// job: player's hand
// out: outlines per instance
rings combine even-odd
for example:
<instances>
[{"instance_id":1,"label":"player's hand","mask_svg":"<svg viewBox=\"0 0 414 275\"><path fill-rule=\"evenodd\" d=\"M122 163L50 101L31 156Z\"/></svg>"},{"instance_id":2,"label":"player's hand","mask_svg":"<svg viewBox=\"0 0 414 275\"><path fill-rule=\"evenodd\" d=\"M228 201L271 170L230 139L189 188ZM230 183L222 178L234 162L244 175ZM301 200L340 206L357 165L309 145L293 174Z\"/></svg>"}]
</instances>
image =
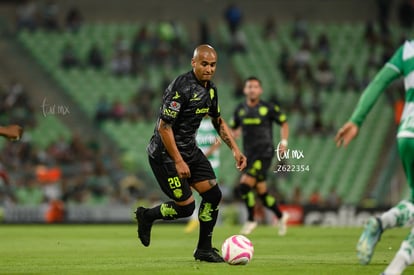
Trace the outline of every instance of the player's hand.
<instances>
[{"instance_id":1,"label":"player's hand","mask_svg":"<svg viewBox=\"0 0 414 275\"><path fill-rule=\"evenodd\" d=\"M346 122L343 127L339 129L335 137L335 140L337 147L341 147L341 146L345 147L357 136L359 131L359 127L355 124L351 122Z\"/></svg>"},{"instance_id":2,"label":"player's hand","mask_svg":"<svg viewBox=\"0 0 414 275\"><path fill-rule=\"evenodd\" d=\"M239 171L243 171L247 164L247 159L241 152L237 150L238 151L233 151L233 153L236 163L236 167Z\"/></svg>"},{"instance_id":3,"label":"player's hand","mask_svg":"<svg viewBox=\"0 0 414 275\"><path fill-rule=\"evenodd\" d=\"M179 178L187 178L191 177L191 175L190 170L188 166L184 160L180 160L176 162L175 161L175 165L177 172Z\"/></svg>"},{"instance_id":4,"label":"player's hand","mask_svg":"<svg viewBox=\"0 0 414 275\"><path fill-rule=\"evenodd\" d=\"M2 127L2 135L7 138L11 140L19 140L21 137L23 133L23 129L21 126L17 125L10 125L8 126Z\"/></svg>"}]
</instances>

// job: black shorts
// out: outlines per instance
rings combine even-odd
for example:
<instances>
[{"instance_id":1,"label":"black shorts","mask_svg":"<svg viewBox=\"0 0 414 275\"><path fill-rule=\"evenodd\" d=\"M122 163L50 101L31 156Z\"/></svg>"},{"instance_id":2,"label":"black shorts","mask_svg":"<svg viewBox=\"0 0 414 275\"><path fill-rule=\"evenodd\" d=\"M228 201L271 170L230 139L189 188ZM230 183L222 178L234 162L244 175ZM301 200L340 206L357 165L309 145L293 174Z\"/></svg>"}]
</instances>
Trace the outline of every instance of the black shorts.
<instances>
[{"instance_id":1,"label":"black shorts","mask_svg":"<svg viewBox=\"0 0 414 275\"><path fill-rule=\"evenodd\" d=\"M190 187L192 184L207 180L211 180L216 178L214 171L210 163L200 149L198 149L193 158L186 162L189 167L191 175L191 178L182 179L178 177L174 161L167 156L159 159L155 159L149 156L149 161L150 165L159 185L164 193L170 198L175 201L185 201L192 195L192 191Z\"/></svg>"},{"instance_id":2,"label":"black shorts","mask_svg":"<svg viewBox=\"0 0 414 275\"><path fill-rule=\"evenodd\" d=\"M265 181L267 178L267 174L271 164L273 157L263 158L253 155L251 156L246 156L247 158L247 166L245 169L245 174L255 178L258 182Z\"/></svg>"}]
</instances>

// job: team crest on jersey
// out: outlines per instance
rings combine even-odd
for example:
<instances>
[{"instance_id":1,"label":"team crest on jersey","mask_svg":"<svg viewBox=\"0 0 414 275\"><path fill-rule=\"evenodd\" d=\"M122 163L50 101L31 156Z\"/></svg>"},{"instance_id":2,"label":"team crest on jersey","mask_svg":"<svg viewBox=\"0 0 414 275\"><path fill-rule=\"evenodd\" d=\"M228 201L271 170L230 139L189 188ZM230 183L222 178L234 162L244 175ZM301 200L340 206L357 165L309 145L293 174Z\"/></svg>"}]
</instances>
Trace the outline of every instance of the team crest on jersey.
<instances>
[{"instance_id":1,"label":"team crest on jersey","mask_svg":"<svg viewBox=\"0 0 414 275\"><path fill-rule=\"evenodd\" d=\"M179 111L181 106L180 103L176 102L177 101L172 101L170 104L169 109L176 111Z\"/></svg>"},{"instance_id":2,"label":"team crest on jersey","mask_svg":"<svg viewBox=\"0 0 414 275\"><path fill-rule=\"evenodd\" d=\"M268 112L268 108L264 106L260 106L262 107L259 107L259 113L261 116L265 116Z\"/></svg>"}]
</instances>

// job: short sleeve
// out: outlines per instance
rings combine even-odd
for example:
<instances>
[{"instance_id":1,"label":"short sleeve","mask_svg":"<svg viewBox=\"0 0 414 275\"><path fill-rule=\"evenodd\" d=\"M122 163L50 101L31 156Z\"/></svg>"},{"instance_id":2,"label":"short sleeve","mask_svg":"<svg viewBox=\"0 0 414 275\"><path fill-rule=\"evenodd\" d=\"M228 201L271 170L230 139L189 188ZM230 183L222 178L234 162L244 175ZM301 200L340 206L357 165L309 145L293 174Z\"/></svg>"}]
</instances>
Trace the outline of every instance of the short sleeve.
<instances>
[{"instance_id":1,"label":"short sleeve","mask_svg":"<svg viewBox=\"0 0 414 275\"><path fill-rule=\"evenodd\" d=\"M208 115L213 118L221 117L220 116L220 107L219 107L217 91L215 88L210 88L209 93L210 94L211 106L209 109L209 111Z\"/></svg>"},{"instance_id":2,"label":"short sleeve","mask_svg":"<svg viewBox=\"0 0 414 275\"><path fill-rule=\"evenodd\" d=\"M177 118L186 101L186 96L185 94L176 83L178 81L175 81L168 87L164 93L163 100L160 117L162 120L169 124L173 124Z\"/></svg>"},{"instance_id":3,"label":"short sleeve","mask_svg":"<svg viewBox=\"0 0 414 275\"><path fill-rule=\"evenodd\" d=\"M276 104L272 104L271 109L271 113L270 111L271 117L271 119L280 125L286 122L287 122L287 118L286 114L281 111L280 107Z\"/></svg>"}]
</instances>

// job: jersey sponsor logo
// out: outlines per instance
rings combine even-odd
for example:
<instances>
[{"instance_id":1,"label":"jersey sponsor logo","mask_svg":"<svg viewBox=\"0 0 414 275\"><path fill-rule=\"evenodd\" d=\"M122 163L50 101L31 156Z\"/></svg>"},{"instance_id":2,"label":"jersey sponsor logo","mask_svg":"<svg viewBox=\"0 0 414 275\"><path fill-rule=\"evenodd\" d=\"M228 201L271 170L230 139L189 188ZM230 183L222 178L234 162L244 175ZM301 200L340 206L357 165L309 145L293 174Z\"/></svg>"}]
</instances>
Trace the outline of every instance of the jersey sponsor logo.
<instances>
[{"instance_id":1,"label":"jersey sponsor logo","mask_svg":"<svg viewBox=\"0 0 414 275\"><path fill-rule=\"evenodd\" d=\"M200 98L199 98L197 93L194 93L192 99L191 97L190 101L198 101L202 99Z\"/></svg>"},{"instance_id":2,"label":"jersey sponsor logo","mask_svg":"<svg viewBox=\"0 0 414 275\"><path fill-rule=\"evenodd\" d=\"M181 106L180 103L176 102L177 101L172 101L169 106L169 109L176 111L179 111Z\"/></svg>"},{"instance_id":3,"label":"jersey sponsor logo","mask_svg":"<svg viewBox=\"0 0 414 275\"><path fill-rule=\"evenodd\" d=\"M259 118L244 118L243 120L243 124L246 125L257 125L261 124L261 119Z\"/></svg>"},{"instance_id":4,"label":"jersey sponsor logo","mask_svg":"<svg viewBox=\"0 0 414 275\"><path fill-rule=\"evenodd\" d=\"M172 110L168 109L164 109L163 114L170 117L175 118L176 118L176 117L178 113L177 111Z\"/></svg>"},{"instance_id":5,"label":"jersey sponsor logo","mask_svg":"<svg viewBox=\"0 0 414 275\"><path fill-rule=\"evenodd\" d=\"M176 91L174 97L173 95L172 99L177 99L181 97L178 93L178 91Z\"/></svg>"},{"instance_id":6,"label":"jersey sponsor logo","mask_svg":"<svg viewBox=\"0 0 414 275\"><path fill-rule=\"evenodd\" d=\"M258 112L259 110L259 114L262 116L265 116L268 112L268 108L264 106L260 106Z\"/></svg>"},{"instance_id":7,"label":"jersey sponsor logo","mask_svg":"<svg viewBox=\"0 0 414 275\"><path fill-rule=\"evenodd\" d=\"M204 114L209 112L209 107L205 107L207 108L197 108L195 112L197 114Z\"/></svg>"}]
</instances>

